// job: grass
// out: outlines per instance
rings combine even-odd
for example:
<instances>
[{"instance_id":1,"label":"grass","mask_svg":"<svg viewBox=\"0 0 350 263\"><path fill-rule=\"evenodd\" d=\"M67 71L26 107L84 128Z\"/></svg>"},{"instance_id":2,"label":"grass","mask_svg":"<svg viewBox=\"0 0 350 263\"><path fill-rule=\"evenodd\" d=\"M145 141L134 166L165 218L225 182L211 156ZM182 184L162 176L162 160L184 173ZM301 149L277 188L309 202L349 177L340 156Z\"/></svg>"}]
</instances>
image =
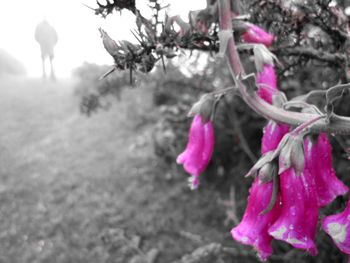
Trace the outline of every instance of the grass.
<instances>
[{"instance_id":1,"label":"grass","mask_svg":"<svg viewBox=\"0 0 350 263\"><path fill-rule=\"evenodd\" d=\"M190 192L187 187L185 178L164 167L154 156L151 137L153 125L157 117L157 112L153 109L150 91L144 89L130 90L124 91L122 101L118 102L108 111L101 111L89 117L83 116L78 112L78 99L73 96L73 84L69 81L60 81L54 84L32 79L9 79L1 81L0 92L0 219L0 262L145 262L136 260L136 255L151 255L155 250L159 252L156 262L171 262L208 241L223 241L223 235L229 231L223 227L225 208L218 206L219 194L209 190ZM166 173L173 173L170 180Z\"/></svg>"}]
</instances>

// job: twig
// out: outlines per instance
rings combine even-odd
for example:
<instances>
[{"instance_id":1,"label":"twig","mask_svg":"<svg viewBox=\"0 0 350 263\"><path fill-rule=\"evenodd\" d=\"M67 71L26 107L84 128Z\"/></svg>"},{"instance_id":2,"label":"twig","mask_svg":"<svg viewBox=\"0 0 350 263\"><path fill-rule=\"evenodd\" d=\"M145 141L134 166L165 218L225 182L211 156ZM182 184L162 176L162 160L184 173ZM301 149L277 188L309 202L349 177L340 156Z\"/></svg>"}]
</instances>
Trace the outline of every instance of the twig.
<instances>
[{"instance_id":1,"label":"twig","mask_svg":"<svg viewBox=\"0 0 350 263\"><path fill-rule=\"evenodd\" d=\"M256 157L250 148L250 147L242 131L240 124L239 119L234 109L230 109L232 110L229 110L229 119L233 127L235 132L237 135L240 141L240 144L239 144L241 148L249 158L253 164L257 161L257 158ZM226 98L224 98L224 101L226 105L229 109L232 108L228 103Z\"/></svg>"},{"instance_id":2,"label":"twig","mask_svg":"<svg viewBox=\"0 0 350 263\"><path fill-rule=\"evenodd\" d=\"M282 48L281 47L271 50L274 53L281 56L306 56L310 58L334 64L344 64L346 60L346 58L345 54L335 53L331 53L324 51L317 50L311 47L302 47Z\"/></svg>"}]
</instances>

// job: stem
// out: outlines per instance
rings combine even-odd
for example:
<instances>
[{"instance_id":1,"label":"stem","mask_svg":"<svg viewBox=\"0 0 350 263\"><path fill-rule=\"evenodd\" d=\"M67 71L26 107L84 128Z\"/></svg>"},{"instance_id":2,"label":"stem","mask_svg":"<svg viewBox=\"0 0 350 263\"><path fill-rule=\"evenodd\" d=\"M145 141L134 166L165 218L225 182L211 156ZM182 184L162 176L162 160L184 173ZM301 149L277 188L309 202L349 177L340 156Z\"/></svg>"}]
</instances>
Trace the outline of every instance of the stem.
<instances>
[{"instance_id":1,"label":"stem","mask_svg":"<svg viewBox=\"0 0 350 263\"><path fill-rule=\"evenodd\" d=\"M302 131L310 126L319 120L326 117L325 115L320 115L315 118L311 119L307 121L306 121L293 130L293 132L292 133L296 135L300 134Z\"/></svg>"},{"instance_id":2,"label":"stem","mask_svg":"<svg viewBox=\"0 0 350 263\"><path fill-rule=\"evenodd\" d=\"M232 75L238 87L238 89L243 99L248 105L251 108L257 113L267 119L273 120L277 122L284 123L294 126L298 126L303 123L308 121L308 120L317 118L320 115L314 114L308 114L304 113L287 111L269 104L259 97L256 93L250 94L247 91L247 87L236 77L241 75L244 76L245 72L238 54L233 37L230 37L226 51L228 64ZM315 132L317 133L322 132L342 134L350 134L350 118L341 116L334 114L329 123L323 119L318 120L310 129L311 132ZM230 0L218 0L219 6L219 14L220 30L232 30Z\"/></svg>"}]
</instances>

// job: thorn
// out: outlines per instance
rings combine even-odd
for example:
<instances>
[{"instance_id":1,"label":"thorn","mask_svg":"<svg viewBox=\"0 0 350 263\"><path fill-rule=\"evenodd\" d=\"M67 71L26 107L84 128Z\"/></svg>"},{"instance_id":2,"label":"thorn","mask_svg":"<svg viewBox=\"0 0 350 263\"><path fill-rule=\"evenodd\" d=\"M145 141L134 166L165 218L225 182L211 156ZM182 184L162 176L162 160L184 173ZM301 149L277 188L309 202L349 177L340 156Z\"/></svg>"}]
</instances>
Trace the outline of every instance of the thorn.
<instances>
[{"instance_id":1,"label":"thorn","mask_svg":"<svg viewBox=\"0 0 350 263\"><path fill-rule=\"evenodd\" d=\"M84 3L81 4L88 8L94 11L95 11L97 10L89 6Z\"/></svg>"},{"instance_id":2,"label":"thorn","mask_svg":"<svg viewBox=\"0 0 350 263\"><path fill-rule=\"evenodd\" d=\"M99 79L100 80L102 80L103 79L116 70L116 67L114 67L112 68L101 76Z\"/></svg>"},{"instance_id":3,"label":"thorn","mask_svg":"<svg viewBox=\"0 0 350 263\"><path fill-rule=\"evenodd\" d=\"M143 43L138 37L136 34L137 33L135 33L131 30L130 30L133 35L142 46Z\"/></svg>"},{"instance_id":4,"label":"thorn","mask_svg":"<svg viewBox=\"0 0 350 263\"><path fill-rule=\"evenodd\" d=\"M104 7L101 3L100 4L98 0L96 2L99 7L102 8Z\"/></svg>"},{"instance_id":5,"label":"thorn","mask_svg":"<svg viewBox=\"0 0 350 263\"><path fill-rule=\"evenodd\" d=\"M161 55L161 58L164 72L167 73L166 70L164 59L163 55Z\"/></svg>"}]
</instances>

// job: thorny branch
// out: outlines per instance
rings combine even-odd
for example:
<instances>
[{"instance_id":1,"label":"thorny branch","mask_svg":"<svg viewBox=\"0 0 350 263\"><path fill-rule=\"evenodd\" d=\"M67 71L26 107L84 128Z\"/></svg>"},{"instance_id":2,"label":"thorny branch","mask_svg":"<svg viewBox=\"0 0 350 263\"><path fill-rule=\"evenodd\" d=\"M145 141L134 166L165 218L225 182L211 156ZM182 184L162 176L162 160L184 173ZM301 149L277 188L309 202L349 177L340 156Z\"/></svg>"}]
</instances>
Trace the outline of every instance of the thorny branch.
<instances>
[{"instance_id":1,"label":"thorny branch","mask_svg":"<svg viewBox=\"0 0 350 263\"><path fill-rule=\"evenodd\" d=\"M346 58L345 54L335 53L331 53L324 51L318 50L311 47L292 47L288 48L276 48L271 50L274 54L282 56L306 56L312 59L315 59L329 63L339 65L344 65L346 61L347 58Z\"/></svg>"},{"instance_id":2,"label":"thorny branch","mask_svg":"<svg viewBox=\"0 0 350 263\"><path fill-rule=\"evenodd\" d=\"M139 70L145 72L149 72L158 60L164 61L164 56L170 59L175 56L174 51L179 48L209 50L217 50L218 38L218 32L216 26L209 32L209 26L216 25L215 15L217 6L219 10L219 18L220 30L226 31L232 31L233 27L232 23L233 19L231 11L231 1L221 0L213 4L210 2L207 8L198 13L196 18L192 19L192 23L187 24L178 17L166 18L169 19L162 24L162 31L158 32L152 21L144 18L136 8L134 1L122 0L119 1L115 0L112 4L109 0L105 6L99 4L99 14L108 14L114 10L119 10L126 8L132 11L136 16L136 23L138 27L137 35L135 35L140 43L139 45L135 45L127 41L121 41L118 43L113 40L102 29L101 32L105 47L115 60L115 67L122 70L128 69L132 77L132 70ZM243 99L255 112L264 117L281 123L285 123L293 126L297 126L311 119L314 119L319 115L314 113L305 113L286 110L269 104L259 97L256 93L251 91L256 89L255 81L246 76L234 39L232 34L228 41L226 52L230 68L239 92ZM312 132L325 132L339 134L350 134L350 118L337 115L333 113L333 103L327 103L327 118L319 120L310 128ZM339 65L347 65L347 58L345 55L323 51L319 51L310 47L295 47L278 50L273 50L277 53L293 55L297 56L301 55ZM180 32L176 32L173 27L173 22L177 22L181 29ZM210 18L210 22L202 19L203 17ZM157 0L150 1L157 6ZM159 24L160 20L157 18L155 23Z\"/></svg>"}]
</instances>

